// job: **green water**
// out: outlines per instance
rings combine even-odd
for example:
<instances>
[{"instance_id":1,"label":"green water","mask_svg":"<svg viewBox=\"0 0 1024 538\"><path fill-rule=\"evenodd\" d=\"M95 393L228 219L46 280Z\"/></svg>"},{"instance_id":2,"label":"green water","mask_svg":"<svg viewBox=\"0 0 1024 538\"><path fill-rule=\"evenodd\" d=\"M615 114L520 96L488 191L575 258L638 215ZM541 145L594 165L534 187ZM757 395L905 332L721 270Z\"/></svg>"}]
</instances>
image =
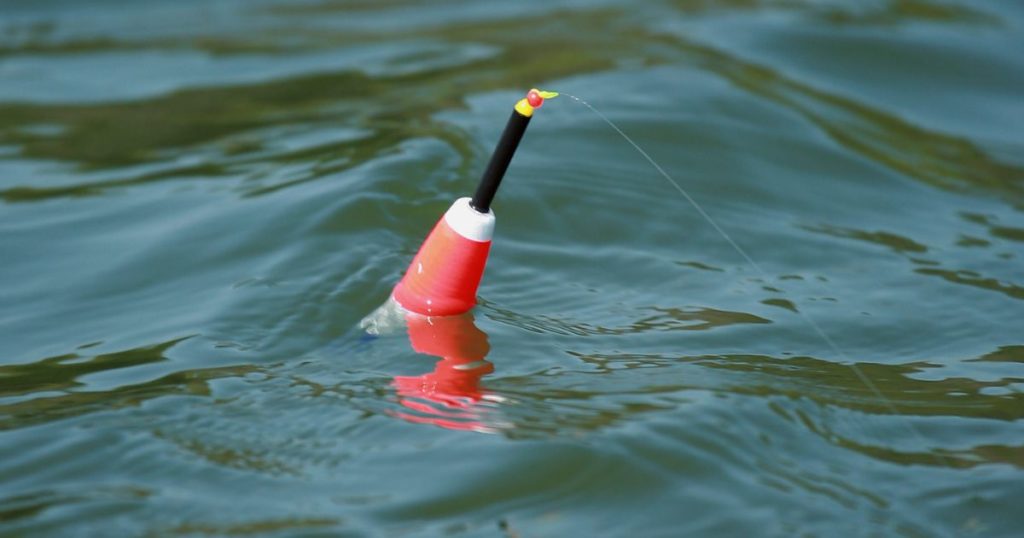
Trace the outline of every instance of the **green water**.
<instances>
[{"instance_id":1,"label":"green water","mask_svg":"<svg viewBox=\"0 0 1024 538\"><path fill-rule=\"evenodd\" d=\"M993 0L541 2L3 0L0 4L0 536L907 536L1020 536L1024 489L1024 4ZM534 119L496 201L497 231L478 309L457 331L487 360L448 370L439 358L415 352L405 332L369 337L358 323L386 299L428 230L453 199L470 194L514 102L531 86L571 92L594 104L646 149L761 267L761 275L617 134L586 108L564 97L548 102ZM442 397L416 393L417 384L444 370L458 378ZM836 348L817 335L804 316L819 324Z\"/></svg>"}]
</instances>

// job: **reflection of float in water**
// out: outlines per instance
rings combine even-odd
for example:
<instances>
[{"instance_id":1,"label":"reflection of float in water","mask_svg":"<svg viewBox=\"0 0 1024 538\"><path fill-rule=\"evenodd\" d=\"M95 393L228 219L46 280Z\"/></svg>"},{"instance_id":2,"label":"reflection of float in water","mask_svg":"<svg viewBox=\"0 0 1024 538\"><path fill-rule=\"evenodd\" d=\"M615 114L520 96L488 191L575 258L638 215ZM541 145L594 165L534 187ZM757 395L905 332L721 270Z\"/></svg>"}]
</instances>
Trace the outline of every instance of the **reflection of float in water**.
<instances>
[{"instance_id":1,"label":"reflection of float in water","mask_svg":"<svg viewBox=\"0 0 1024 538\"><path fill-rule=\"evenodd\" d=\"M433 371L419 376L396 376L393 383L400 403L408 410L393 413L398 417L411 422L430 424L450 429L484 432L495 432L496 426L485 424L483 414L489 407L486 402L497 400L480 385L481 378L494 371L494 365L484 359L490 350L486 334L476 326L471 313L445 317L426 317L411 313L406 315L406 325L412 348L419 353L441 357Z\"/></svg>"}]
</instances>

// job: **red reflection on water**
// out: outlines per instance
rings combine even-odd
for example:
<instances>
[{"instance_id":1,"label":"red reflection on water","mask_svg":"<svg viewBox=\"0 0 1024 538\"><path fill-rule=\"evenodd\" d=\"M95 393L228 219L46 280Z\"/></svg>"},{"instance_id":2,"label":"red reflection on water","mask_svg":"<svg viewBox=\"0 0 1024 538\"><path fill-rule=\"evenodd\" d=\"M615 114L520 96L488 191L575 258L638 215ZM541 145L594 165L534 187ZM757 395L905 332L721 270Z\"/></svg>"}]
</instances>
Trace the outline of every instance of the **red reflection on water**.
<instances>
[{"instance_id":1,"label":"red reflection on water","mask_svg":"<svg viewBox=\"0 0 1024 538\"><path fill-rule=\"evenodd\" d=\"M433 371L419 376L395 376L394 383L400 404L416 413L397 412L395 416L411 422L429 424L455 430L488 431L493 430L482 422L477 404L483 400L487 393L480 383L481 378L494 370L494 365L484 359L490 350L486 334L476 326L471 313L446 317L426 317L411 313L406 315L407 328L412 348L419 353L441 357Z\"/></svg>"}]
</instances>

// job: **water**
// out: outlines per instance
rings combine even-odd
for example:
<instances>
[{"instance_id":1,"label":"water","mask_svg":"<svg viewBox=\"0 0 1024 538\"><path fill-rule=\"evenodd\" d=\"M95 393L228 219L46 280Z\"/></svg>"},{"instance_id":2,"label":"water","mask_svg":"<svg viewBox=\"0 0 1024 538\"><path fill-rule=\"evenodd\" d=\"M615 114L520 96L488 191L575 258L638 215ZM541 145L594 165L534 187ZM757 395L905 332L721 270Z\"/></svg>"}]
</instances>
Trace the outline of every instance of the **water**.
<instances>
[{"instance_id":1,"label":"water","mask_svg":"<svg viewBox=\"0 0 1024 538\"><path fill-rule=\"evenodd\" d=\"M1011 2L874 1L870 2L290 2L274 1L8 2L0 13L0 535L375 536L755 535L760 536L1015 536L1024 522L1017 506L1024 491L1024 270L1024 100L1024 9ZM634 149L595 115L566 98L549 101L534 119L495 203L499 227L474 315L373 337L358 322L384 301L428 229L454 198L470 194L513 103L531 86L569 92L589 101L638 142L763 270L754 269ZM457 350L443 359L426 353L447 335ZM835 349L806 324L806 316L835 341Z\"/></svg>"}]
</instances>

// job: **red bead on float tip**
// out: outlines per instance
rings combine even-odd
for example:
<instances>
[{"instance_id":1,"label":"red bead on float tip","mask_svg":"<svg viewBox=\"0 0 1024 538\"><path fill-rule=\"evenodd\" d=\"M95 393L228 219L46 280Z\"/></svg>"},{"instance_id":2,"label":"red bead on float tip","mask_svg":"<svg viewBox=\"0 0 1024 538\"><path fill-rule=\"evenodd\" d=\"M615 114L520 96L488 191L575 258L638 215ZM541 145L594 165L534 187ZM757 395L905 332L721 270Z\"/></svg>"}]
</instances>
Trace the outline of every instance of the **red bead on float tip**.
<instances>
[{"instance_id":1,"label":"red bead on float tip","mask_svg":"<svg viewBox=\"0 0 1024 538\"><path fill-rule=\"evenodd\" d=\"M526 97L527 101L531 107L538 108L542 106L544 99L539 93L537 89L531 89L528 93Z\"/></svg>"}]
</instances>

